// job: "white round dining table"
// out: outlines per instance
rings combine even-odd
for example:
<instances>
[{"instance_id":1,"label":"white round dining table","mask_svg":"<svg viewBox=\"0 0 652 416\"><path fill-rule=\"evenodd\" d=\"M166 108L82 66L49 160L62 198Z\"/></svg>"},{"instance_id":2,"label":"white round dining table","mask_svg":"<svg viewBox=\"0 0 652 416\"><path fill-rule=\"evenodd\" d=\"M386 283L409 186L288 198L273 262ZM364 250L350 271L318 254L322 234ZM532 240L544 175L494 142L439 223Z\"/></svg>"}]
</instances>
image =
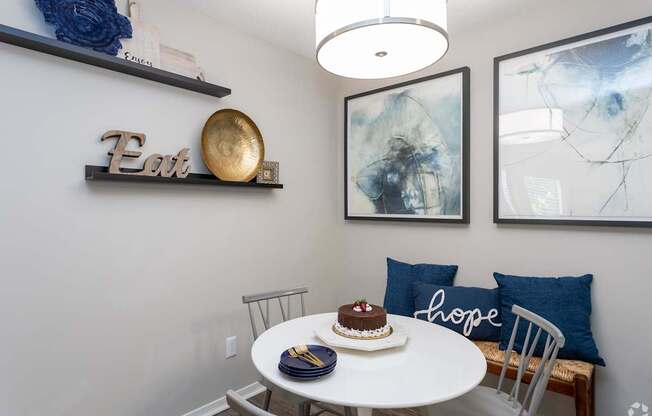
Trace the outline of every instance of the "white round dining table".
<instances>
[{"instance_id":1,"label":"white round dining table","mask_svg":"<svg viewBox=\"0 0 652 416\"><path fill-rule=\"evenodd\" d=\"M358 416L370 416L372 409L422 407L456 398L475 388L483 379L486 373L486 360L475 344L459 334L441 326L417 319L388 314L388 322L394 326L400 326L408 335L408 341L404 346L380 351L369 352L333 347L338 356L336 367L333 373L313 381L299 381L280 372L278 365L281 353L290 347L299 344L311 344L326 345L315 334L315 330L334 323L337 316L334 312L302 317L284 322L269 329L259 336L253 345L251 355L255 367L266 380L284 390L311 400L358 409Z\"/></svg>"}]
</instances>

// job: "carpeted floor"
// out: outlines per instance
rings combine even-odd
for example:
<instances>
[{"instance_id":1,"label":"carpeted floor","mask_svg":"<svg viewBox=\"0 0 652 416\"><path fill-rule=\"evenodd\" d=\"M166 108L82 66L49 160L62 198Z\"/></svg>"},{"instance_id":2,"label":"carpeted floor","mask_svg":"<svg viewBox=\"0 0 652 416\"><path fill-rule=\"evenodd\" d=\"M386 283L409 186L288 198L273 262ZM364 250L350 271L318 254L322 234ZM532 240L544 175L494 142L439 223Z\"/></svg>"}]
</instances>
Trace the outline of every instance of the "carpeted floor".
<instances>
[{"instance_id":1,"label":"carpeted floor","mask_svg":"<svg viewBox=\"0 0 652 416\"><path fill-rule=\"evenodd\" d=\"M270 412L279 416L297 416L297 410L293 405L282 400L272 394L272 398L270 406ZM385 409L383 410L374 410L373 416L419 416L419 413L414 409L399 409L395 410L391 409ZM258 406L262 404L264 393L251 399L250 401ZM219 414L219 416L239 416L235 412L229 409ZM323 413L323 416L334 416L332 413ZM320 410L313 407L312 412L314 414ZM334 407L343 413L343 408Z\"/></svg>"}]
</instances>

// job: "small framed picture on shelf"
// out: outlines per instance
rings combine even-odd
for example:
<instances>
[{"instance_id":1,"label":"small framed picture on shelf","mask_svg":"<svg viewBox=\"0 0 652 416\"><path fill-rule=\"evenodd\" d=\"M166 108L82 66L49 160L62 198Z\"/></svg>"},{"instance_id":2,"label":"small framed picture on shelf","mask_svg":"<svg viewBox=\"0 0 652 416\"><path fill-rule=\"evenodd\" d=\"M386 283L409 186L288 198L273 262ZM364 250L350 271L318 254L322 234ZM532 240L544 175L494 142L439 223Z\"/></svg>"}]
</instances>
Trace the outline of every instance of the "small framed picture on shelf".
<instances>
[{"instance_id":1,"label":"small framed picture on shelf","mask_svg":"<svg viewBox=\"0 0 652 416\"><path fill-rule=\"evenodd\" d=\"M257 183L272 184L279 184L279 162L271 161L263 161L257 176Z\"/></svg>"}]
</instances>

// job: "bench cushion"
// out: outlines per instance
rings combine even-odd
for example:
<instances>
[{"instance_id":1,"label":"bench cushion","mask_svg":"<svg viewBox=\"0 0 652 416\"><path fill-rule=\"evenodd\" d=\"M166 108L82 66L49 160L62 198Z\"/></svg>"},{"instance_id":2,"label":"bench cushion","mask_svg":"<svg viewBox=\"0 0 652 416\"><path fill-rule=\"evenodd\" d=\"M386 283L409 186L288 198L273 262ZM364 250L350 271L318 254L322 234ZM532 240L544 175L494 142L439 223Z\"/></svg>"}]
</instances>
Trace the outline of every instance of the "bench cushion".
<instances>
[{"instance_id":1,"label":"bench cushion","mask_svg":"<svg viewBox=\"0 0 652 416\"><path fill-rule=\"evenodd\" d=\"M551 378L569 383L573 383L577 376L583 377L590 381L595 365L581 361L558 359L552 372ZM504 363L505 355L505 351L501 351L498 347L498 343L494 342L478 341L474 341L482 352L487 360L501 365ZM535 372L540 363L540 358L533 356L529 363L528 368L529 372ZM520 363L520 355L514 352L510 359L510 366L517 368Z\"/></svg>"}]
</instances>

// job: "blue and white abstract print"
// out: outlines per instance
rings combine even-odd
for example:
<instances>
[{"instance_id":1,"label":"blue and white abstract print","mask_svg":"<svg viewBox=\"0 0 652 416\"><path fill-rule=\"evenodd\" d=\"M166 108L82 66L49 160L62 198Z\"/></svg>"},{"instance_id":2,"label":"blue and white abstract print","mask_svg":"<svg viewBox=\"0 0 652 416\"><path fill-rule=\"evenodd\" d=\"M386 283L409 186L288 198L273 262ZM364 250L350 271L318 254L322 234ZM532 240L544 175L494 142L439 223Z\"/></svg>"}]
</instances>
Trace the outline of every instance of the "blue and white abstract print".
<instances>
[{"instance_id":1,"label":"blue and white abstract print","mask_svg":"<svg viewBox=\"0 0 652 416\"><path fill-rule=\"evenodd\" d=\"M350 217L462 219L462 158L463 116L462 103L463 77L460 72L450 75L348 100L347 172L348 212Z\"/></svg>"},{"instance_id":2,"label":"blue and white abstract print","mask_svg":"<svg viewBox=\"0 0 652 416\"><path fill-rule=\"evenodd\" d=\"M652 79L652 23L514 58L500 62L499 213L502 219L538 219L612 221L652 221Z\"/></svg>"}]
</instances>

